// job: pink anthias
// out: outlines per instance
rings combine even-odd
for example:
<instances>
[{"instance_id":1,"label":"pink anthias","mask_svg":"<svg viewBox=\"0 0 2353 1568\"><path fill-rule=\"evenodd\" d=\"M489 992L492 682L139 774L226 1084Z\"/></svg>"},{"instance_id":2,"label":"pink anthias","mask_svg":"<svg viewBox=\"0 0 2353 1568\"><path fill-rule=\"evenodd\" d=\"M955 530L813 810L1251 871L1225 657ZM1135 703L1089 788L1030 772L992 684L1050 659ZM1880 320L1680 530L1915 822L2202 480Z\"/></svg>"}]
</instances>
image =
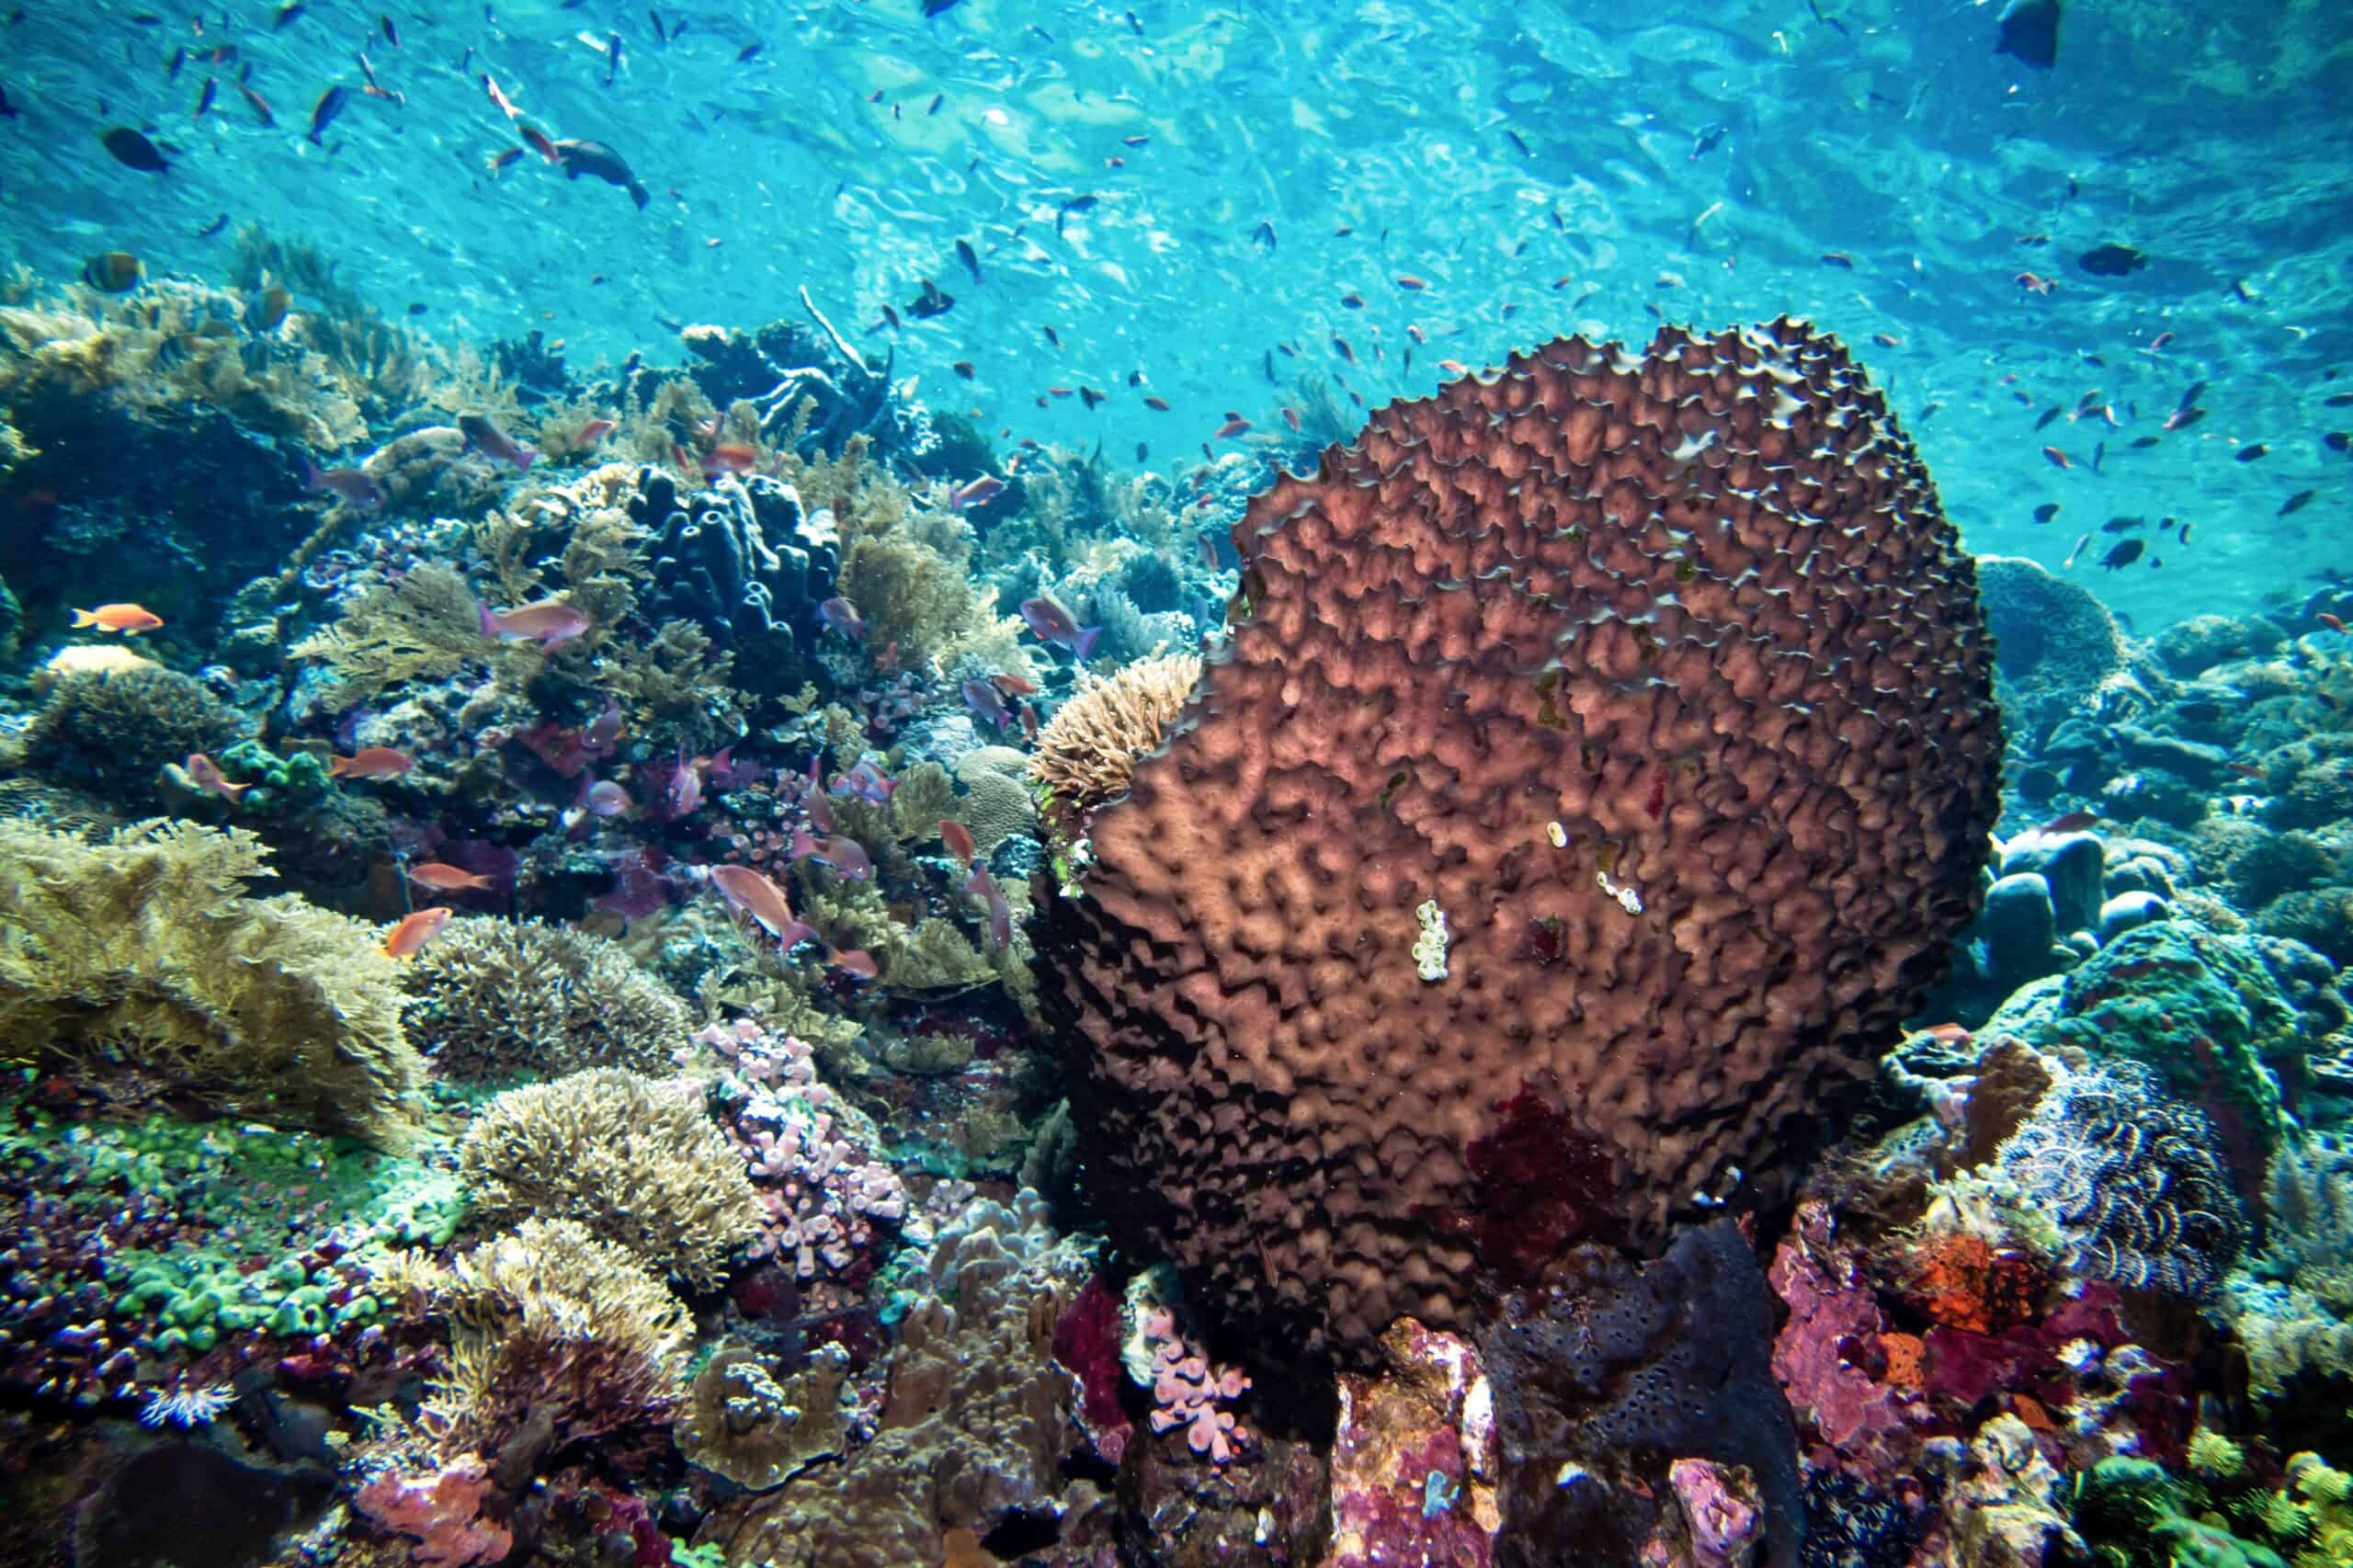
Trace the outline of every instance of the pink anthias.
<instances>
[{"instance_id":1,"label":"pink anthias","mask_svg":"<svg viewBox=\"0 0 2353 1568\"><path fill-rule=\"evenodd\" d=\"M1249 1378L1235 1366L1212 1368L1203 1352L1176 1332L1172 1312L1161 1307L1146 1314L1144 1335L1154 1345L1154 1410L1150 1418L1154 1431L1160 1434L1185 1426L1189 1448L1218 1464L1228 1463L1249 1437L1232 1414L1218 1408L1218 1404L1237 1399L1252 1386Z\"/></svg>"}]
</instances>

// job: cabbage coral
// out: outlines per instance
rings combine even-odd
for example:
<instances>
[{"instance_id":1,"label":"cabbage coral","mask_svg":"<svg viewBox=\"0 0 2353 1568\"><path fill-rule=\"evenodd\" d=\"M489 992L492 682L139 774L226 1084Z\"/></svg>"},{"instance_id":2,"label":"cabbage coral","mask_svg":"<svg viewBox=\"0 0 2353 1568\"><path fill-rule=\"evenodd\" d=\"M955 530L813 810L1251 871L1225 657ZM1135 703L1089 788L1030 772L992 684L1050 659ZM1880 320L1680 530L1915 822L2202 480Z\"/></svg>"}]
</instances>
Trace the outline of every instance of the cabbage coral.
<instances>
[{"instance_id":1,"label":"cabbage coral","mask_svg":"<svg viewBox=\"0 0 2353 1568\"><path fill-rule=\"evenodd\" d=\"M62 1065L84 1072L114 1065L196 1096L228 1114L353 1135L384 1146L406 1141L423 1067L403 1029L394 963L381 954L373 927L289 895L259 900L245 895L245 881L267 874L262 843L250 833L151 819L95 840L0 821L0 1053L19 1063Z\"/></svg>"},{"instance_id":2,"label":"cabbage coral","mask_svg":"<svg viewBox=\"0 0 2353 1568\"><path fill-rule=\"evenodd\" d=\"M533 1215L578 1221L597 1236L624 1247L648 1266L703 1289L718 1282L734 1251L758 1233L759 1211L743 1157L705 1117L691 1084L663 1084L620 1070L597 1069L498 1095L477 1117L459 1146L460 1179L478 1210L491 1223L506 1223Z\"/></svg>"}]
</instances>

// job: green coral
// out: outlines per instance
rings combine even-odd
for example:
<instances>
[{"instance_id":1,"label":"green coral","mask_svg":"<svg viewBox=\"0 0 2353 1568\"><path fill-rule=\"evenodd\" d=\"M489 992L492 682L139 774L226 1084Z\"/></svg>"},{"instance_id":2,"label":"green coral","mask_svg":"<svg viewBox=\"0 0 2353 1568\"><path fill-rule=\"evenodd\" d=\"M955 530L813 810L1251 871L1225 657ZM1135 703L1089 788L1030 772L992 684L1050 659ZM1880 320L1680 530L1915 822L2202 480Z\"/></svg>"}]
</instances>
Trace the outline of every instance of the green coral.
<instances>
[{"instance_id":1,"label":"green coral","mask_svg":"<svg viewBox=\"0 0 2353 1568\"><path fill-rule=\"evenodd\" d=\"M302 810L325 797L334 789L328 762L315 751L295 751L280 756L256 739L244 739L228 747L213 759L231 783L250 786L238 801L240 810L259 814L280 814Z\"/></svg>"},{"instance_id":2,"label":"green coral","mask_svg":"<svg viewBox=\"0 0 2353 1568\"><path fill-rule=\"evenodd\" d=\"M2277 1070L2294 1066L2302 1054L2302 1020L2249 944L2171 921L2148 924L2125 933L2065 976L2058 1012L2041 1044L2080 1048L2097 1058L2120 1056L2146 1063L2160 1073L2174 1094L2210 1111L2228 1134L2235 1125L2261 1157L2277 1145L2285 1130Z\"/></svg>"},{"instance_id":3,"label":"green coral","mask_svg":"<svg viewBox=\"0 0 2353 1568\"><path fill-rule=\"evenodd\" d=\"M46 777L91 786L113 795L144 799L152 795L154 777L165 764L181 762L189 753L223 749L244 731L246 722L195 677L153 665L122 669L78 671L61 676L28 730L24 743L27 766Z\"/></svg>"},{"instance_id":4,"label":"green coral","mask_svg":"<svg viewBox=\"0 0 2353 1568\"><path fill-rule=\"evenodd\" d=\"M105 1280L113 1296L106 1315L124 1330L148 1335L160 1354L209 1351L225 1335L253 1329L285 1336L306 1336L377 1316L382 1303L368 1289L370 1273L401 1247L446 1244L458 1231L463 1206L451 1174L412 1156L379 1153L339 1139L295 1131L261 1138L169 1116L67 1124L21 1098L7 1105L0 1143L0 1167L99 1219L120 1207L123 1193L168 1194L178 1216L178 1236L166 1250L117 1250L105 1258ZM313 1248L332 1224L340 1256L324 1262Z\"/></svg>"},{"instance_id":5,"label":"green coral","mask_svg":"<svg viewBox=\"0 0 2353 1568\"><path fill-rule=\"evenodd\" d=\"M761 1214L743 1156L704 1113L700 1096L690 1082L658 1083L620 1070L598 1069L501 1094L474 1119L459 1148L461 1184L490 1222L505 1224L532 1215L578 1221L600 1238L625 1247L648 1265L701 1289L719 1282L737 1249L757 1234Z\"/></svg>"},{"instance_id":6,"label":"green coral","mask_svg":"<svg viewBox=\"0 0 2353 1568\"><path fill-rule=\"evenodd\" d=\"M2309 1452L2290 1459L2284 1488L2259 1484L2239 1445L2203 1428L2192 1437L2188 1457L2192 1473L2175 1477L2153 1461L2122 1456L2109 1458L2077 1478L2074 1522L2103 1568L2342 1568L2353 1559L2353 1507L2347 1506L2348 1478Z\"/></svg>"},{"instance_id":7,"label":"green coral","mask_svg":"<svg viewBox=\"0 0 2353 1568\"><path fill-rule=\"evenodd\" d=\"M381 953L372 926L286 895L259 900L245 894L246 881L269 874L262 844L250 833L151 819L95 840L0 821L0 1052L19 1062L61 1065L86 1073L122 1069L152 1088L160 1082L235 1114L285 1126L347 1133L383 1146L404 1142L413 1126L423 1064L403 1031L395 964Z\"/></svg>"},{"instance_id":8,"label":"green coral","mask_svg":"<svg viewBox=\"0 0 2353 1568\"><path fill-rule=\"evenodd\" d=\"M470 915L457 917L403 970L409 1028L445 1075L472 1081L560 1075L596 1065L656 1074L671 1070L671 1054L691 1032L693 1020L682 1001L608 939L548 923Z\"/></svg>"}]
</instances>

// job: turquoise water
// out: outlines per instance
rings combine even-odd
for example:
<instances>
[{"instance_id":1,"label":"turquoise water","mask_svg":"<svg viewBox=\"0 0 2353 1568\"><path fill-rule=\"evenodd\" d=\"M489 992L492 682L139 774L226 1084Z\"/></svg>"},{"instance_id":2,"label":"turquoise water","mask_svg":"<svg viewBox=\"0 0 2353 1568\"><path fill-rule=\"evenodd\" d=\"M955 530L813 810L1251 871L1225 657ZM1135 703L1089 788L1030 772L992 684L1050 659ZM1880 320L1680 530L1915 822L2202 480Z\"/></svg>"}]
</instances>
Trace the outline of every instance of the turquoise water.
<instances>
[{"instance_id":1,"label":"turquoise water","mask_svg":"<svg viewBox=\"0 0 2353 1568\"><path fill-rule=\"evenodd\" d=\"M2243 607L2319 565L2344 566L2345 457L2320 443L2353 415L2324 405L2353 352L2347 315L2353 25L2335 4L2069 7L2052 71L1995 54L1992 5L1645 7L1622 22L1575 6L1031 6L966 0L926 20L914 1L676 10L591 4L384 8L339 3L209 8L201 38L180 8L24 6L5 28L0 80L21 115L0 125L0 253L61 277L96 250L129 249L154 269L218 277L238 222L318 244L388 315L480 344L541 329L576 364L669 351L676 324L794 316L798 286L938 406L978 407L987 428L1181 463L1233 409L1267 428L1303 369L1377 403L1567 329L1645 340L1658 317L1704 324L1798 312L1848 337L1894 393L1972 546L2061 564L2078 536L2118 514L2190 519L2194 543L2098 579L2099 592L2143 630L2191 608ZM617 148L648 187L648 206L526 154L493 178L484 161L519 143L483 78L488 74L532 126ZM96 139L112 122L142 125L178 156L162 177L119 165ZM2092 277L2075 256L2111 243L2147 254L2128 277ZM2184 390L2203 381L2210 417L2176 436L2158 428ZM313 102L333 84L355 95L315 145L302 134ZM905 314L928 277L956 301L929 322ZM2090 397L2118 418L2034 422ZM1045 390L1083 384L1111 394L1093 411ZM275 113L270 130L236 91L239 72ZM229 40L234 62L167 63ZM206 76L221 79L209 113L189 118ZM861 336L890 302L906 325ZM957 239L974 246L979 282L957 263ZM2317 500L2282 519L2280 503L2311 487ZM361 55L392 99L365 96Z\"/></svg>"}]
</instances>

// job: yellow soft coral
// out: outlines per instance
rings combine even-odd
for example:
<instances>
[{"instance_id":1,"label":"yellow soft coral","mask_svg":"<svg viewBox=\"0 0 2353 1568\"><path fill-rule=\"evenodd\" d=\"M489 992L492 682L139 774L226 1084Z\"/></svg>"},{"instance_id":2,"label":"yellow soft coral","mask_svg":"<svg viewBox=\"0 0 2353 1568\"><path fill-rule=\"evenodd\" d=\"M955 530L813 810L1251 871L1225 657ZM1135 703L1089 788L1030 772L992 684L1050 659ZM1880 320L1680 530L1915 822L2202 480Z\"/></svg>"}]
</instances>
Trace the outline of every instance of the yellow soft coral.
<instances>
[{"instance_id":1,"label":"yellow soft coral","mask_svg":"<svg viewBox=\"0 0 2353 1568\"><path fill-rule=\"evenodd\" d=\"M119 1063L195 1094L236 1115L400 1144L413 1131L423 1065L403 1031L396 966L380 951L373 927L290 896L249 898L245 881L268 874L260 840L243 832L155 819L124 827L99 840L0 821L0 1051L14 1061L91 1069Z\"/></svg>"},{"instance_id":2,"label":"yellow soft coral","mask_svg":"<svg viewBox=\"0 0 2353 1568\"><path fill-rule=\"evenodd\" d=\"M1166 726L1181 710L1202 670L1202 659L1189 653L1137 660L1099 683L1082 676L1082 685L1041 732L1029 767L1029 778L1051 790L1052 810L1059 820L1074 825L1096 807L1125 792L1136 763L1159 746Z\"/></svg>"}]
</instances>

